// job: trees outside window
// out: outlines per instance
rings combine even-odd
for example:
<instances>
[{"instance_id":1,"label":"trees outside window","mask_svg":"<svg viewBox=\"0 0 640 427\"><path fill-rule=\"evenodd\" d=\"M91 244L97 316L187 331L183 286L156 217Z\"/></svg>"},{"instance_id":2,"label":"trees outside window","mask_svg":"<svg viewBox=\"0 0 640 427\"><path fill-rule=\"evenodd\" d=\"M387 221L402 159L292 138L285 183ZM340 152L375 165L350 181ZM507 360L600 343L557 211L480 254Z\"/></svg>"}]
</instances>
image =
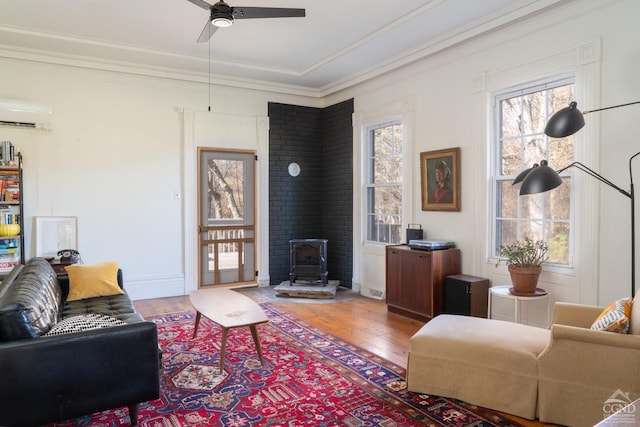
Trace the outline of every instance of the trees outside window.
<instances>
[{"instance_id":1,"label":"trees outside window","mask_svg":"<svg viewBox=\"0 0 640 427\"><path fill-rule=\"evenodd\" d=\"M402 215L402 175L403 129L400 121L390 122L372 125L367 128L366 148L363 152L365 156L365 169L366 177L365 181L366 201L366 240L369 242L391 244L399 244L401 239Z\"/></svg>"},{"instance_id":2,"label":"trees outside window","mask_svg":"<svg viewBox=\"0 0 640 427\"><path fill-rule=\"evenodd\" d=\"M242 217L244 208L243 203L243 194L244 162L236 160L218 159L213 158L208 160L207 165L209 210L208 217L210 220L221 219L237 219Z\"/></svg>"},{"instance_id":3,"label":"trees outside window","mask_svg":"<svg viewBox=\"0 0 640 427\"><path fill-rule=\"evenodd\" d=\"M567 106L574 98L574 85L571 78L534 84L508 90L494 97L493 151L494 155L492 178L494 185L493 213L494 219L492 253L493 257L499 257L501 247L526 238L546 241L549 248L549 263L567 266L572 265L572 235L573 231L571 177L569 172L562 174L563 185L546 193L518 197L519 185L512 186L513 181L520 172L545 159L556 171L574 160L573 136L560 139L550 138L544 134L544 128L548 120L556 111Z\"/></svg>"}]
</instances>

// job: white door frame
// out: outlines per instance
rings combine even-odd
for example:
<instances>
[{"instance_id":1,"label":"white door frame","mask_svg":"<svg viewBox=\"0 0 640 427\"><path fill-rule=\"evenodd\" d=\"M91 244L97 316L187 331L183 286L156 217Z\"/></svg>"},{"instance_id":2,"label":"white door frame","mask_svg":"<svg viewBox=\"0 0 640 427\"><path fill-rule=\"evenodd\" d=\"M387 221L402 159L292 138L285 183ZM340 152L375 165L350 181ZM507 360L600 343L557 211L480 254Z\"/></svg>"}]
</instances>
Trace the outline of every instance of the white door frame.
<instances>
[{"instance_id":1,"label":"white door frame","mask_svg":"<svg viewBox=\"0 0 640 427\"><path fill-rule=\"evenodd\" d=\"M269 120L267 116L249 116L185 110L182 112L183 126L183 177L182 190L183 228L184 295L198 288L198 272L197 205L198 201L197 188L198 177L197 172L197 147L231 148L253 150L258 154L256 169L256 239L258 243L256 266L258 270L257 285L268 286L270 282L269 275L269 233L268 229L269 219L269 166L268 150Z\"/></svg>"}]
</instances>

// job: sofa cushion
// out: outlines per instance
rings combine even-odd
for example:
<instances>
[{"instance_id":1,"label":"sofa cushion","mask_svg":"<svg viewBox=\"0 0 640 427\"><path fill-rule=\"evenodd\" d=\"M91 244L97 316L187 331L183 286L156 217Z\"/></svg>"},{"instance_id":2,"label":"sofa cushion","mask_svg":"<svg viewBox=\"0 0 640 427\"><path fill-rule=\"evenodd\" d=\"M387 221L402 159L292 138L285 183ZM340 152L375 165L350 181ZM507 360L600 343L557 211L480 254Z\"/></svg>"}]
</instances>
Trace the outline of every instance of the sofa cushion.
<instances>
[{"instance_id":1,"label":"sofa cushion","mask_svg":"<svg viewBox=\"0 0 640 427\"><path fill-rule=\"evenodd\" d=\"M629 298L623 298L611 303L598 317L591 326L591 330L612 332L619 333L627 333L629 330L632 307L632 300Z\"/></svg>"},{"instance_id":2,"label":"sofa cushion","mask_svg":"<svg viewBox=\"0 0 640 427\"><path fill-rule=\"evenodd\" d=\"M69 277L69 294L66 301L72 301L103 296L119 295L124 294L118 283L117 277L118 271L118 263L115 261L95 264L77 264L64 267Z\"/></svg>"},{"instance_id":3,"label":"sofa cushion","mask_svg":"<svg viewBox=\"0 0 640 427\"><path fill-rule=\"evenodd\" d=\"M55 325L46 333L42 336L54 336L96 329L126 325L126 323L113 317L95 313L91 313L67 318L59 322Z\"/></svg>"},{"instance_id":4,"label":"sofa cushion","mask_svg":"<svg viewBox=\"0 0 640 427\"><path fill-rule=\"evenodd\" d=\"M0 297L0 341L9 341L37 337L49 330L58 321L58 314L62 299L55 272L49 263L44 258L33 258L27 262L17 276L9 283L2 286L2 293Z\"/></svg>"},{"instance_id":5,"label":"sofa cushion","mask_svg":"<svg viewBox=\"0 0 640 427\"><path fill-rule=\"evenodd\" d=\"M62 311L60 314L60 319L66 319L70 317L92 313L102 314L116 318L127 323L133 323L140 322L144 320L142 316L135 309L129 295L125 294L100 297L64 302Z\"/></svg>"}]
</instances>

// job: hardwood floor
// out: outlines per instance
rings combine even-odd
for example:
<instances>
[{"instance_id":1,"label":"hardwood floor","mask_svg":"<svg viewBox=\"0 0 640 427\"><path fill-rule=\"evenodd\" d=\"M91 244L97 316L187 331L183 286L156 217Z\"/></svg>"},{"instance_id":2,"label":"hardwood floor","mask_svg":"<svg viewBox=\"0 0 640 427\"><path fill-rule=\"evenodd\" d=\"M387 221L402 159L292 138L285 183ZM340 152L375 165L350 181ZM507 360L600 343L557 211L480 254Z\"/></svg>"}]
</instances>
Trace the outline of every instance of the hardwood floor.
<instances>
[{"instance_id":1,"label":"hardwood floor","mask_svg":"<svg viewBox=\"0 0 640 427\"><path fill-rule=\"evenodd\" d=\"M268 299L264 297L264 292L253 292L248 288L245 293L259 302L273 302L307 322L321 328L334 335L380 356L406 369L409 339L424 323L393 313L388 313L384 302L364 297L352 298L346 300L326 301L315 303ZM134 301L134 305L143 317L192 310L188 295L168 298ZM529 427L550 425L504 414L504 416Z\"/></svg>"}]
</instances>

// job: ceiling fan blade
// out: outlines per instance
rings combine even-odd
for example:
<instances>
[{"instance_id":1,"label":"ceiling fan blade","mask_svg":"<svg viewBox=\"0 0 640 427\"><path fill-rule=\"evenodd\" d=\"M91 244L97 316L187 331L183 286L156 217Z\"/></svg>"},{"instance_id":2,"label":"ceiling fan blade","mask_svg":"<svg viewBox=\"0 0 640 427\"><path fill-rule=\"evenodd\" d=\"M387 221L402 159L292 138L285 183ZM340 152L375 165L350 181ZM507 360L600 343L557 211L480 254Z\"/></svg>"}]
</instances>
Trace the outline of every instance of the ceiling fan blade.
<instances>
[{"instance_id":1,"label":"ceiling fan blade","mask_svg":"<svg viewBox=\"0 0 640 427\"><path fill-rule=\"evenodd\" d=\"M305 9L285 8L250 7L232 7L234 19L243 19L266 18L296 17L305 17Z\"/></svg>"},{"instance_id":2,"label":"ceiling fan blade","mask_svg":"<svg viewBox=\"0 0 640 427\"><path fill-rule=\"evenodd\" d=\"M197 40L198 43L203 42L207 42L218 28L218 27L213 25L211 19L209 19L206 24Z\"/></svg>"},{"instance_id":3,"label":"ceiling fan blade","mask_svg":"<svg viewBox=\"0 0 640 427\"><path fill-rule=\"evenodd\" d=\"M190 2L196 5L201 7L206 10L210 10L211 9L211 5L208 3L202 0L187 0Z\"/></svg>"}]
</instances>

